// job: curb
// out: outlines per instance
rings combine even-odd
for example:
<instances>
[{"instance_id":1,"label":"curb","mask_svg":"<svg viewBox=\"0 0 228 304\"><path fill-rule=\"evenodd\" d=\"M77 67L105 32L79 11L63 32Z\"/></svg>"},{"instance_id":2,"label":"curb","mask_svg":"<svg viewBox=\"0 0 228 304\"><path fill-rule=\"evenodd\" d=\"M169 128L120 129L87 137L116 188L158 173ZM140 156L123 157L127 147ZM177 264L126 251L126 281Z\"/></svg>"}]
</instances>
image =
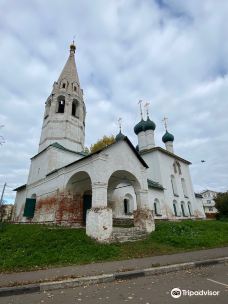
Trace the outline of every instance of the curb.
<instances>
[{"instance_id":1,"label":"curb","mask_svg":"<svg viewBox=\"0 0 228 304\"><path fill-rule=\"evenodd\" d=\"M47 282L37 284L25 285L21 286L9 287L0 288L0 297L39 292L43 291L47 291L59 289L76 287L86 285L98 284L101 283L112 282L116 280L124 280L147 276L156 275L166 273L173 272L181 270L209 266L223 263L228 262L228 257L221 258L211 259L208 260L191 262L176 264L165 266L148 268L141 270L137 270L108 274L93 276L84 277L59 281Z\"/></svg>"},{"instance_id":2,"label":"curb","mask_svg":"<svg viewBox=\"0 0 228 304\"><path fill-rule=\"evenodd\" d=\"M11 287L0 288L0 297L10 296L15 295L26 294L31 293L40 292L40 284L33 284L29 285L25 285L21 286Z\"/></svg>"}]
</instances>

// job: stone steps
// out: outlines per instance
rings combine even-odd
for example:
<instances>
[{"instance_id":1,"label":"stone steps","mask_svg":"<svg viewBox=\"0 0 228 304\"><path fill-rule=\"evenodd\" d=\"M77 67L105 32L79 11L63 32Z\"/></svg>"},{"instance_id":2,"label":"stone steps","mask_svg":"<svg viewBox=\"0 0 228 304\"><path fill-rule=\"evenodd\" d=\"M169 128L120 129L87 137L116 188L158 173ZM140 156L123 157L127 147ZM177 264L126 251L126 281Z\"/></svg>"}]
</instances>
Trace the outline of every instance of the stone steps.
<instances>
[{"instance_id":1,"label":"stone steps","mask_svg":"<svg viewBox=\"0 0 228 304\"><path fill-rule=\"evenodd\" d=\"M141 240L145 239L147 237L147 233L144 231L136 227L128 228L118 228L114 227L113 230L112 235L111 242L121 242L119 243L125 242L129 242Z\"/></svg>"},{"instance_id":2,"label":"stone steps","mask_svg":"<svg viewBox=\"0 0 228 304\"><path fill-rule=\"evenodd\" d=\"M117 226L117 227L122 225L123 226L132 226L133 228L134 224L134 219L132 218L113 218L113 226Z\"/></svg>"}]
</instances>

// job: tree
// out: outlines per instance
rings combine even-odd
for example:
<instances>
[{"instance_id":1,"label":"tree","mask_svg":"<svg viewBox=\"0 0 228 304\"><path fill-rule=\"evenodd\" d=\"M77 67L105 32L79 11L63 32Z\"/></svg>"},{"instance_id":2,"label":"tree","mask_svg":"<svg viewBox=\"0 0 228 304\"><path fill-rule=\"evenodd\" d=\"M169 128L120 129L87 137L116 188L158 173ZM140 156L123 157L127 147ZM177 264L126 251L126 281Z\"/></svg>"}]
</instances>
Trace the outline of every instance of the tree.
<instances>
[{"instance_id":1,"label":"tree","mask_svg":"<svg viewBox=\"0 0 228 304\"><path fill-rule=\"evenodd\" d=\"M90 152L93 153L110 145L115 142L115 138L114 135L108 136L104 135L102 139L100 139L95 143L90 146Z\"/></svg>"},{"instance_id":2,"label":"tree","mask_svg":"<svg viewBox=\"0 0 228 304\"><path fill-rule=\"evenodd\" d=\"M218 193L215 199L215 206L218 211L218 218L228 218L228 191L223 193Z\"/></svg>"}]
</instances>

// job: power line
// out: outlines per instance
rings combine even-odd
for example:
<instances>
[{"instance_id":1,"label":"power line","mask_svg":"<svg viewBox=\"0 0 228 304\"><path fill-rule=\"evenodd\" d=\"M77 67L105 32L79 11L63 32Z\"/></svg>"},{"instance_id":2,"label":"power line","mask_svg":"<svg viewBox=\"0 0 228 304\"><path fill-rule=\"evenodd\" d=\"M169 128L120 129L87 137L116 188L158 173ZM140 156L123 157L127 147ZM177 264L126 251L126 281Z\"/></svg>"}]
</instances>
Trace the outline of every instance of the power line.
<instances>
[{"instance_id":1,"label":"power line","mask_svg":"<svg viewBox=\"0 0 228 304\"><path fill-rule=\"evenodd\" d=\"M5 181L3 188L0 201L0 207L3 203L3 199L6 186L6 182Z\"/></svg>"}]
</instances>

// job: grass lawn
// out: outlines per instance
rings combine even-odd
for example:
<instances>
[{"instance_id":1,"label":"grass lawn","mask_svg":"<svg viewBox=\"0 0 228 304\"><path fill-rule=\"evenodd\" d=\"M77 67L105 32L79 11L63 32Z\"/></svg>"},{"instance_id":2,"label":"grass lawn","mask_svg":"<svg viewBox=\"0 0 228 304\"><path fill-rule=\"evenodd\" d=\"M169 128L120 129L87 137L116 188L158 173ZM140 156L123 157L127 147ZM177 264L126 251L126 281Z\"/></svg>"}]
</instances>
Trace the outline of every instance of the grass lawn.
<instances>
[{"instance_id":1,"label":"grass lawn","mask_svg":"<svg viewBox=\"0 0 228 304\"><path fill-rule=\"evenodd\" d=\"M86 236L85 229L56 228L38 225L21 225L7 224L0 232L0 272L29 270L45 268L53 266L61 266L65 265L90 263L102 261L107 261L174 253L184 251L217 247L228 246L228 221L184 221L182 222L158 222L156 225L156 231L150 234L146 240L119 244L98 244Z\"/></svg>"}]
</instances>

